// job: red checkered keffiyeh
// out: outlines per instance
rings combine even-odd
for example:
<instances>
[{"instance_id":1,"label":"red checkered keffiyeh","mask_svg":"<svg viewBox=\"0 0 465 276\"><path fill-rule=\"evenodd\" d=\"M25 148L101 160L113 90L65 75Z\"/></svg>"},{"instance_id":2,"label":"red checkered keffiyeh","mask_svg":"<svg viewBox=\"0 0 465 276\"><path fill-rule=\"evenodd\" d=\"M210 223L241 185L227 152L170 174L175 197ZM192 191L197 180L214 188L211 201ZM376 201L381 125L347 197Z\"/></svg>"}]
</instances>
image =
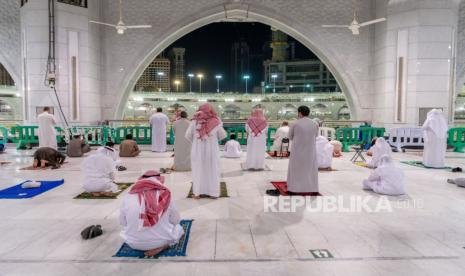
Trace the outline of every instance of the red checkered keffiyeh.
<instances>
[{"instance_id":1,"label":"red checkered keffiyeh","mask_svg":"<svg viewBox=\"0 0 465 276\"><path fill-rule=\"evenodd\" d=\"M267 127L267 122L262 109L255 109L252 113L250 118L247 120L247 124L251 129L255 137L261 134L263 130Z\"/></svg>"}]
</instances>

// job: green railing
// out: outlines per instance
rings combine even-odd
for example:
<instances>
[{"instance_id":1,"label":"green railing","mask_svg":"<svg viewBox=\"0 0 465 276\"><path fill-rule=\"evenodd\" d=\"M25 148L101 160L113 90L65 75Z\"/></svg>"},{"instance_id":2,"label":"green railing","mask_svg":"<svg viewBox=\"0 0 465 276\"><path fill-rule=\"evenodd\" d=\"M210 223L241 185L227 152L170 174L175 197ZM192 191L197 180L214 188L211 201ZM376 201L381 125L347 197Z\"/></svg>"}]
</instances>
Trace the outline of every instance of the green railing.
<instances>
[{"instance_id":1,"label":"green railing","mask_svg":"<svg viewBox=\"0 0 465 276\"><path fill-rule=\"evenodd\" d=\"M465 128L452 128L448 130L448 139L447 141L448 145L452 146L456 149L453 151L462 153L464 152L463 148L465 147Z\"/></svg>"},{"instance_id":2,"label":"green railing","mask_svg":"<svg viewBox=\"0 0 465 276\"><path fill-rule=\"evenodd\" d=\"M83 136L86 142L91 145L104 145L108 141L110 136L110 132L111 132L109 128L105 126L74 126L70 128L71 134L75 135L79 134Z\"/></svg>"},{"instance_id":3,"label":"green railing","mask_svg":"<svg viewBox=\"0 0 465 276\"><path fill-rule=\"evenodd\" d=\"M8 142L8 129L6 127L0 126L0 131L2 135L2 139L0 140L0 144L7 144Z\"/></svg>"},{"instance_id":4,"label":"green railing","mask_svg":"<svg viewBox=\"0 0 465 276\"><path fill-rule=\"evenodd\" d=\"M367 127L363 126L358 128L340 128L336 130L336 139L340 141L343 145L343 151L348 153L351 145L359 145L364 144L369 145L374 137L383 137L385 132L385 128L381 128Z\"/></svg>"},{"instance_id":5,"label":"green railing","mask_svg":"<svg viewBox=\"0 0 465 276\"><path fill-rule=\"evenodd\" d=\"M35 145L39 144L38 131L38 126L13 126L10 130L11 135L12 135L11 139L13 143L16 143L17 149L25 149L27 145ZM57 142L59 143L65 141L65 132L61 127L55 126Z\"/></svg>"},{"instance_id":6,"label":"green railing","mask_svg":"<svg viewBox=\"0 0 465 276\"><path fill-rule=\"evenodd\" d=\"M273 144L274 139L273 137L277 129L278 128L270 127L268 128L267 137L267 149L268 153L270 151Z\"/></svg>"},{"instance_id":7,"label":"green railing","mask_svg":"<svg viewBox=\"0 0 465 276\"><path fill-rule=\"evenodd\" d=\"M127 126L123 127L119 127L114 130L113 137L114 142L118 144L125 140L126 135L130 133L133 135L133 140L134 140L139 144L151 144L151 127L141 126Z\"/></svg>"},{"instance_id":8,"label":"green railing","mask_svg":"<svg viewBox=\"0 0 465 276\"><path fill-rule=\"evenodd\" d=\"M237 135L236 136L236 140L242 145L246 145L247 143L247 134L245 128L245 127L240 126L238 127L227 127L226 130L227 134L226 141L230 139L230 135L233 134Z\"/></svg>"}]
</instances>

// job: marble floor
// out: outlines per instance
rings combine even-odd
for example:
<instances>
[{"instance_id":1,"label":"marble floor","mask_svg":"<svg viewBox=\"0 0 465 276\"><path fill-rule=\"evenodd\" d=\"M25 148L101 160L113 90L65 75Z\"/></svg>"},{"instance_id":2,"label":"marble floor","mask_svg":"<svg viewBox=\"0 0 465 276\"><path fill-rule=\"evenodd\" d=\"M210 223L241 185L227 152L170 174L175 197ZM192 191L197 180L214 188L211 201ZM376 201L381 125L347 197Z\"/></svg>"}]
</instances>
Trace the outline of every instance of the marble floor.
<instances>
[{"instance_id":1,"label":"marble floor","mask_svg":"<svg viewBox=\"0 0 465 276\"><path fill-rule=\"evenodd\" d=\"M269 181L286 179L287 159L267 159L266 163L272 171L251 172L241 171L240 160L221 159L222 179L227 182L229 198L195 200L186 198L190 185L190 172L167 174L166 184L170 187L175 203L183 218L194 219L186 257L178 257L149 260L111 257L121 245L118 220L121 197L115 200L77 200L72 198L82 191L79 166L83 158L68 159L69 163L57 170L38 171L18 170L31 162L31 151L17 151L10 144L6 152L0 155L0 160L13 161L0 167L0 189L6 188L27 179L44 180L65 179L64 185L31 199L15 200L0 199L0 275L239 275L465 275L465 189L446 183L446 179L464 175L443 170L429 170L401 164L400 160L422 160L418 152L394 153L394 158L406 175L407 196L387 198L394 207L391 212L312 212L301 207L291 213L264 212L265 190L272 188ZM343 158L333 160L333 167L336 171L319 173L320 191L324 196L364 197L377 195L361 190L361 181L371 173L369 169L354 165L349 160L353 153L346 153ZM127 171L117 173L117 181L132 181L145 170L171 166L171 152L159 154L144 150L139 158L122 158ZM91 240L83 241L79 232L90 224L102 224L104 235ZM447 153L447 165L465 167L465 154ZM327 249L333 258L316 258L309 250Z\"/></svg>"}]
</instances>

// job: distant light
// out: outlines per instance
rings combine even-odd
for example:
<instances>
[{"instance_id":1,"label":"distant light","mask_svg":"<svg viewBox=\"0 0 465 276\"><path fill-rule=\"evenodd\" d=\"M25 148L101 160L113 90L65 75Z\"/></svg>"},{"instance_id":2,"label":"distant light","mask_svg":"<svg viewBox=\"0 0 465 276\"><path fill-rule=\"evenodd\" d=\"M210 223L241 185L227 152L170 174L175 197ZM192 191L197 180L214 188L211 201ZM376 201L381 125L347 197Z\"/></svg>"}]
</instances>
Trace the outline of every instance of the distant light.
<instances>
[{"instance_id":1,"label":"distant light","mask_svg":"<svg viewBox=\"0 0 465 276\"><path fill-rule=\"evenodd\" d=\"M196 76L200 79L201 79L205 76L203 74L199 74Z\"/></svg>"},{"instance_id":2,"label":"distant light","mask_svg":"<svg viewBox=\"0 0 465 276\"><path fill-rule=\"evenodd\" d=\"M148 109L147 108L143 106L139 106L141 107L137 107L136 110L144 111Z\"/></svg>"},{"instance_id":3,"label":"distant light","mask_svg":"<svg viewBox=\"0 0 465 276\"><path fill-rule=\"evenodd\" d=\"M303 99L305 102L313 102L314 100L314 98L307 97Z\"/></svg>"},{"instance_id":4,"label":"distant light","mask_svg":"<svg viewBox=\"0 0 465 276\"><path fill-rule=\"evenodd\" d=\"M250 75L245 75L244 74L243 79L246 80L250 79Z\"/></svg>"},{"instance_id":5,"label":"distant light","mask_svg":"<svg viewBox=\"0 0 465 276\"><path fill-rule=\"evenodd\" d=\"M215 78L218 79L222 79L222 75L216 75Z\"/></svg>"},{"instance_id":6,"label":"distant light","mask_svg":"<svg viewBox=\"0 0 465 276\"><path fill-rule=\"evenodd\" d=\"M133 97L133 100L137 102L143 102L143 98L141 97Z\"/></svg>"},{"instance_id":7,"label":"distant light","mask_svg":"<svg viewBox=\"0 0 465 276\"><path fill-rule=\"evenodd\" d=\"M310 84L306 84L306 87L309 88L310 86Z\"/></svg>"},{"instance_id":8,"label":"distant light","mask_svg":"<svg viewBox=\"0 0 465 276\"><path fill-rule=\"evenodd\" d=\"M175 85L179 85L181 82L179 80L175 80L174 83Z\"/></svg>"},{"instance_id":9,"label":"distant light","mask_svg":"<svg viewBox=\"0 0 465 276\"><path fill-rule=\"evenodd\" d=\"M132 110L133 108L134 110L133 106L128 106L128 109Z\"/></svg>"},{"instance_id":10,"label":"distant light","mask_svg":"<svg viewBox=\"0 0 465 276\"><path fill-rule=\"evenodd\" d=\"M290 88L293 88L293 85L290 85Z\"/></svg>"},{"instance_id":11,"label":"distant light","mask_svg":"<svg viewBox=\"0 0 465 276\"><path fill-rule=\"evenodd\" d=\"M169 97L166 99L169 101L177 101L177 98Z\"/></svg>"},{"instance_id":12,"label":"distant light","mask_svg":"<svg viewBox=\"0 0 465 276\"><path fill-rule=\"evenodd\" d=\"M260 98L254 98L253 97L252 102L260 102L263 100Z\"/></svg>"},{"instance_id":13,"label":"distant light","mask_svg":"<svg viewBox=\"0 0 465 276\"><path fill-rule=\"evenodd\" d=\"M272 74L271 77L272 78L274 79L278 77L278 75L276 74Z\"/></svg>"},{"instance_id":14,"label":"distant light","mask_svg":"<svg viewBox=\"0 0 465 276\"><path fill-rule=\"evenodd\" d=\"M163 72L157 72L157 75L159 76L163 76L166 74Z\"/></svg>"},{"instance_id":15,"label":"distant light","mask_svg":"<svg viewBox=\"0 0 465 276\"><path fill-rule=\"evenodd\" d=\"M267 85L264 87L268 89L269 87L269 85Z\"/></svg>"},{"instance_id":16,"label":"distant light","mask_svg":"<svg viewBox=\"0 0 465 276\"><path fill-rule=\"evenodd\" d=\"M22 95L20 93L16 93L15 95L16 97L20 97Z\"/></svg>"},{"instance_id":17,"label":"distant light","mask_svg":"<svg viewBox=\"0 0 465 276\"><path fill-rule=\"evenodd\" d=\"M187 75L189 76L187 77L193 78L195 75L191 73Z\"/></svg>"},{"instance_id":18,"label":"distant light","mask_svg":"<svg viewBox=\"0 0 465 276\"><path fill-rule=\"evenodd\" d=\"M233 98L225 98L225 102L233 102L236 100Z\"/></svg>"},{"instance_id":19,"label":"distant light","mask_svg":"<svg viewBox=\"0 0 465 276\"><path fill-rule=\"evenodd\" d=\"M198 102L207 102L207 99L203 98L202 99L198 99Z\"/></svg>"}]
</instances>

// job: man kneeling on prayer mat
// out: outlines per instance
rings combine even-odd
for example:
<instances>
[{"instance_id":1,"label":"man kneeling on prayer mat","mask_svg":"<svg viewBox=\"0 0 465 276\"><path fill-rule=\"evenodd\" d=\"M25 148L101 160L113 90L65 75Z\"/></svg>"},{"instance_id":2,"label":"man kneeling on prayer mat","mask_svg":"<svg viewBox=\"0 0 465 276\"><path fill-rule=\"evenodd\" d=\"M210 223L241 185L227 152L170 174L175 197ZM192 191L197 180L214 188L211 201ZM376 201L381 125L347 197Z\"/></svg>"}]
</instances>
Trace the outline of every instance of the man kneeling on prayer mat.
<instances>
[{"instance_id":1,"label":"man kneeling on prayer mat","mask_svg":"<svg viewBox=\"0 0 465 276\"><path fill-rule=\"evenodd\" d=\"M242 152L240 143L236 140L236 136L235 134L231 134L230 136L230 140L227 142L226 143L224 147L224 157L229 158L240 158L241 156L241 152Z\"/></svg>"},{"instance_id":2,"label":"man kneeling on prayer mat","mask_svg":"<svg viewBox=\"0 0 465 276\"><path fill-rule=\"evenodd\" d=\"M329 142L327 138L323 136L318 136L316 139L316 147L318 163L318 168L321 169L330 169L332 164L333 152L333 145Z\"/></svg>"},{"instance_id":3,"label":"man kneeling on prayer mat","mask_svg":"<svg viewBox=\"0 0 465 276\"><path fill-rule=\"evenodd\" d=\"M106 143L104 147L101 147L97 149L97 152L100 152L111 158L113 161L114 167L119 171L123 171L127 168L122 165L122 161L118 158L119 155L117 150L115 149L114 148L114 143L110 141L106 142Z\"/></svg>"},{"instance_id":4,"label":"man kneeling on prayer mat","mask_svg":"<svg viewBox=\"0 0 465 276\"><path fill-rule=\"evenodd\" d=\"M84 177L83 187L86 192L91 193L95 196L106 195L110 195L118 191L118 186L114 183L115 171L114 161L112 159L106 151L111 151L111 148L107 147L103 147L102 150L98 150L96 153L89 156L84 159L81 165L81 171Z\"/></svg>"},{"instance_id":5,"label":"man kneeling on prayer mat","mask_svg":"<svg viewBox=\"0 0 465 276\"><path fill-rule=\"evenodd\" d=\"M379 137L381 138L377 138L375 144L371 147L369 151L371 151L371 159L367 161L367 165L371 168L375 168L378 167L380 160L383 155L391 155L392 151L391 147L383 137Z\"/></svg>"},{"instance_id":6,"label":"man kneeling on prayer mat","mask_svg":"<svg viewBox=\"0 0 465 276\"><path fill-rule=\"evenodd\" d=\"M333 145L333 157L338 158L338 157L342 157L342 143L340 141L336 140L333 140L329 142L331 143L329 144Z\"/></svg>"},{"instance_id":7,"label":"man kneeling on prayer mat","mask_svg":"<svg viewBox=\"0 0 465 276\"><path fill-rule=\"evenodd\" d=\"M119 147L119 156L122 157L134 157L138 156L141 151L140 151L136 141L133 140L133 135L130 133L128 133L125 140L121 142L120 146Z\"/></svg>"},{"instance_id":8,"label":"man kneeling on prayer mat","mask_svg":"<svg viewBox=\"0 0 465 276\"><path fill-rule=\"evenodd\" d=\"M66 156L55 149L50 147L42 147L38 149L34 152L33 159L33 168L38 168L39 165L43 170L46 166L51 166L53 170L54 169L58 169L64 162L66 158Z\"/></svg>"},{"instance_id":9,"label":"man kneeling on prayer mat","mask_svg":"<svg viewBox=\"0 0 465 276\"><path fill-rule=\"evenodd\" d=\"M91 148L90 147L85 141L82 137L81 135L74 135L67 147L67 155L70 157L81 157L86 153L90 152Z\"/></svg>"},{"instance_id":10,"label":"man kneeling on prayer mat","mask_svg":"<svg viewBox=\"0 0 465 276\"><path fill-rule=\"evenodd\" d=\"M392 196L405 194L404 185L404 175L401 169L396 167L395 166L390 156L386 154L381 157L379 163L378 167L372 172L368 179L363 181L363 190L371 190L376 193L386 195L392 195Z\"/></svg>"},{"instance_id":11,"label":"man kneeling on prayer mat","mask_svg":"<svg viewBox=\"0 0 465 276\"><path fill-rule=\"evenodd\" d=\"M146 256L154 256L170 246L177 244L184 233L184 231L180 224L181 218L171 199L171 192L164 184L158 173L154 171L148 171L141 177L124 197L121 207L120 214L120 223L123 228L121 232L121 236L124 240L132 249L144 251Z\"/></svg>"}]
</instances>

